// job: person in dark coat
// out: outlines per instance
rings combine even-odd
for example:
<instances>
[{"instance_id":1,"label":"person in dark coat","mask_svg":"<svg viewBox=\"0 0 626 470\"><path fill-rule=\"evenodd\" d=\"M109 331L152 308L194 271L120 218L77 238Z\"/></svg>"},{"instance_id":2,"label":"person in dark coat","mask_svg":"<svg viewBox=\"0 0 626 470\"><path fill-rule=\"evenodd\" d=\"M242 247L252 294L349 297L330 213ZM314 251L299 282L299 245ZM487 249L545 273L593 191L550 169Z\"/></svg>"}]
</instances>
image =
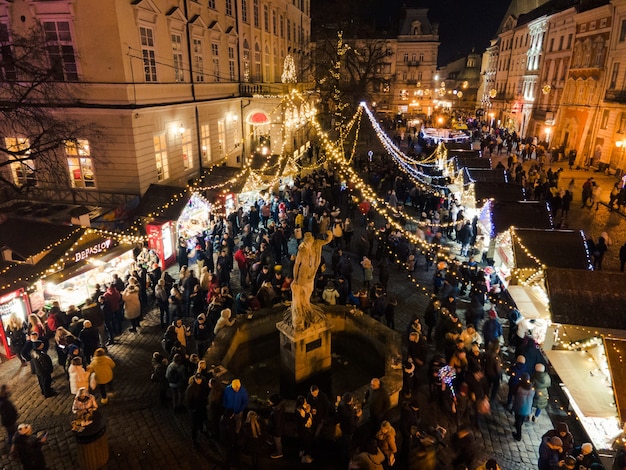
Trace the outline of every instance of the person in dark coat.
<instances>
[{"instance_id":1,"label":"person in dark coat","mask_svg":"<svg viewBox=\"0 0 626 470\"><path fill-rule=\"evenodd\" d=\"M197 442L198 431L202 430L207 420L206 408L209 391L209 387L201 373L196 373L185 391L185 404L191 415L192 441L195 445Z\"/></svg>"},{"instance_id":2,"label":"person in dark coat","mask_svg":"<svg viewBox=\"0 0 626 470\"><path fill-rule=\"evenodd\" d=\"M237 455L237 433L235 427L235 412L231 409L225 409L219 423L219 434L220 446L225 468L229 469L235 466L238 460Z\"/></svg>"},{"instance_id":3,"label":"person in dark coat","mask_svg":"<svg viewBox=\"0 0 626 470\"><path fill-rule=\"evenodd\" d=\"M86 364L89 364L94 353L96 349L100 348L100 338L97 330L92 324L91 320L85 320L83 324L83 328L80 333L78 337L82 343L83 347L83 353L86 360Z\"/></svg>"},{"instance_id":4,"label":"person in dark coat","mask_svg":"<svg viewBox=\"0 0 626 470\"><path fill-rule=\"evenodd\" d=\"M46 470L46 465L44 455L42 451L42 447L47 438L47 433L40 436L33 436L32 425L23 423L19 425L11 447L11 457L21 462L24 470Z\"/></svg>"},{"instance_id":5,"label":"person in dark coat","mask_svg":"<svg viewBox=\"0 0 626 470\"><path fill-rule=\"evenodd\" d=\"M340 439L341 455L342 459L347 462L350 457L352 449L352 442L357 426L359 420L362 415L362 409L358 406L356 406L354 397L351 393L347 392L343 394L337 406L337 422L339 425L341 432L341 441Z\"/></svg>"},{"instance_id":6,"label":"person in dark coat","mask_svg":"<svg viewBox=\"0 0 626 470\"><path fill-rule=\"evenodd\" d=\"M401 409L400 424L400 430L402 437L401 457L408 458L410 449L415 445L416 433L419 429L421 422L421 416L420 412L419 401L417 397L414 397L410 400L404 402Z\"/></svg>"},{"instance_id":7,"label":"person in dark coat","mask_svg":"<svg viewBox=\"0 0 626 470\"><path fill-rule=\"evenodd\" d=\"M186 241L183 237L179 237L178 244L177 259L180 269L184 266L188 266L189 260L188 256L189 252Z\"/></svg>"},{"instance_id":8,"label":"person in dark coat","mask_svg":"<svg viewBox=\"0 0 626 470\"><path fill-rule=\"evenodd\" d=\"M559 463L561 459L560 456L562 452L562 442L560 438L555 436L551 437L543 436L539 449L538 470L558 470L560 467Z\"/></svg>"},{"instance_id":9,"label":"person in dark coat","mask_svg":"<svg viewBox=\"0 0 626 470\"><path fill-rule=\"evenodd\" d=\"M369 418L372 425L375 429L379 428L381 423L385 420L386 414L390 408L390 404L389 395L387 391L381 383L380 379L376 378L372 378L370 383L370 387L365 396L365 405L369 410Z\"/></svg>"},{"instance_id":10,"label":"person in dark coat","mask_svg":"<svg viewBox=\"0 0 626 470\"><path fill-rule=\"evenodd\" d=\"M268 431L272 437L275 446L274 450L270 456L273 459L278 459L283 457L282 438L285 426L284 405L281 396L277 394L273 394L269 400L270 410Z\"/></svg>"},{"instance_id":11,"label":"person in dark coat","mask_svg":"<svg viewBox=\"0 0 626 470\"><path fill-rule=\"evenodd\" d=\"M0 386L0 422L7 432L7 444L10 449L14 434L17 432L17 423L18 413L17 409L10 399L10 391L8 385L4 384Z\"/></svg>"},{"instance_id":12,"label":"person in dark coat","mask_svg":"<svg viewBox=\"0 0 626 470\"><path fill-rule=\"evenodd\" d=\"M30 352L31 358L31 363L35 369L42 395L47 398L57 395L57 392L51 388L53 366L52 361L45 350L43 342L39 341L35 341L32 347L32 351Z\"/></svg>"}]
</instances>

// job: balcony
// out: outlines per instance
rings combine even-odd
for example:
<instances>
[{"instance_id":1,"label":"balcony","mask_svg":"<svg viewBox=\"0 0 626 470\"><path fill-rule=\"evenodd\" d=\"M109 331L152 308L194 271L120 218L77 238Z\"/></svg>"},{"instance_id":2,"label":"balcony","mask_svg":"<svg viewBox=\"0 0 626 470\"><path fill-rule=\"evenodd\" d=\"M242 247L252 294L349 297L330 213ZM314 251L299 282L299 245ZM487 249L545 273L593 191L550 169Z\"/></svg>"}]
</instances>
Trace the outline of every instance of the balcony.
<instances>
[{"instance_id":1,"label":"balcony","mask_svg":"<svg viewBox=\"0 0 626 470\"><path fill-rule=\"evenodd\" d=\"M312 89L313 83L296 83L292 84L276 83L240 83L240 92L241 96L250 97L257 95L275 95L288 94L291 90L295 89L300 92L303 92Z\"/></svg>"},{"instance_id":2,"label":"balcony","mask_svg":"<svg viewBox=\"0 0 626 470\"><path fill-rule=\"evenodd\" d=\"M622 104L626 104L626 90L607 90L605 94L604 100L607 102L613 102Z\"/></svg>"},{"instance_id":3,"label":"balcony","mask_svg":"<svg viewBox=\"0 0 626 470\"><path fill-rule=\"evenodd\" d=\"M410 67L416 67L420 65L420 62L416 60L415 61L411 60L407 62L407 65Z\"/></svg>"},{"instance_id":4,"label":"balcony","mask_svg":"<svg viewBox=\"0 0 626 470\"><path fill-rule=\"evenodd\" d=\"M407 80L407 85L410 86L416 86L418 82L417 80Z\"/></svg>"}]
</instances>

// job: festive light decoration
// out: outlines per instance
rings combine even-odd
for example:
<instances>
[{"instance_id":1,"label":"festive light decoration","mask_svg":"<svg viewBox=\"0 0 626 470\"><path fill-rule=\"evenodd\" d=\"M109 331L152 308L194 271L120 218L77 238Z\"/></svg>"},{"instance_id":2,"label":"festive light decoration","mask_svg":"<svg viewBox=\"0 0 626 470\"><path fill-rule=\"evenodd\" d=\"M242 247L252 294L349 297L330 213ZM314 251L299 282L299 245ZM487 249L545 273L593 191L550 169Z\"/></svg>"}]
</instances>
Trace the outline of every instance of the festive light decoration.
<instances>
[{"instance_id":1,"label":"festive light decoration","mask_svg":"<svg viewBox=\"0 0 626 470\"><path fill-rule=\"evenodd\" d=\"M295 63L291 54L287 54L285 58L283 68L283 72L281 76L281 83L297 83L297 75Z\"/></svg>"}]
</instances>

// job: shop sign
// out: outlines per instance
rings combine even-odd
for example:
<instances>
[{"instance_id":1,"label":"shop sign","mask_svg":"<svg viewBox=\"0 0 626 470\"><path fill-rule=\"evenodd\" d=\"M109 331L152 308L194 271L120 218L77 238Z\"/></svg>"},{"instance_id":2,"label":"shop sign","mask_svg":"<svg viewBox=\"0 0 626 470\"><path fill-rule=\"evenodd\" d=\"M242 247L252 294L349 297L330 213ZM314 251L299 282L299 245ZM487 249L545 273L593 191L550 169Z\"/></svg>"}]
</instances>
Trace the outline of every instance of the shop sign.
<instances>
[{"instance_id":1,"label":"shop sign","mask_svg":"<svg viewBox=\"0 0 626 470\"><path fill-rule=\"evenodd\" d=\"M0 298L0 304L4 304L9 302L11 301L20 295L24 291L21 289L12 292L1 297Z\"/></svg>"},{"instance_id":2,"label":"shop sign","mask_svg":"<svg viewBox=\"0 0 626 470\"><path fill-rule=\"evenodd\" d=\"M74 261L77 262L84 260L92 256L103 252L107 250L111 247L112 243L112 239L107 239L97 243L74 253Z\"/></svg>"}]
</instances>

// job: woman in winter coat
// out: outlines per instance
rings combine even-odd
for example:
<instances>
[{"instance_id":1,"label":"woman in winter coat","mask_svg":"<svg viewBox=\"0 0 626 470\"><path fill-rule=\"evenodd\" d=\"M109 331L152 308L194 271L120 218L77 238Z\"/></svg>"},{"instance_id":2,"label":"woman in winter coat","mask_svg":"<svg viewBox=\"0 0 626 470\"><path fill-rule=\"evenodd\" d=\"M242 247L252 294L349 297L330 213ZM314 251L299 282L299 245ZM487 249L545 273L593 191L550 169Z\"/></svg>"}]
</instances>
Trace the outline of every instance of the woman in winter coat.
<instances>
[{"instance_id":1,"label":"woman in winter coat","mask_svg":"<svg viewBox=\"0 0 626 470\"><path fill-rule=\"evenodd\" d=\"M360 263L362 267L363 271L364 284L363 285L364 287L369 288L370 284L373 279L373 265L371 260L365 256L363 256L361 263Z\"/></svg>"},{"instance_id":2,"label":"woman in winter coat","mask_svg":"<svg viewBox=\"0 0 626 470\"><path fill-rule=\"evenodd\" d=\"M533 401L533 406L535 411L532 417L532 421L535 421L542 411L548 406L549 396L548 390L551 385L551 380L550 375L546 372L544 364L539 363L535 365L535 371L532 377L532 384L535 389L535 395Z\"/></svg>"},{"instance_id":3,"label":"woman in winter coat","mask_svg":"<svg viewBox=\"0 0 626 470\"><path fill-rule=\"evenodd\" d=\"M26 343L26 335L27 327L26 323L18 319L17 315L13 314L10 318L8 327L6 332L12 354L20 358L22 365L26 365L26 362L20 354Z\"/></svg>"},{"instance_id":4,"label":"woman in winter coat","mask_svg":"<svg viewBox=\"0 0 626 470\"><path fill-rule=\"evenodd\" d=\"M389 421L384 420L381 424L376 436L378 442L378 446L384 455L388 466L393 466L395 462L395 454L397 453L396 436L395 430Z\"/></svg>"},{"instance_id":5,"label":"woman in winter coat","mask_svg":"<svg viewBox=\"0 0 626 470\"><path fill-rule=\"evenodd\" d=\"M158 352L153 352L151 363L153 370L151 377L152 382L158 386L161 406L167 406L168 402L167 392L169 387L166 377L166 372L168 364L167 358Z\"/></svg>"},{"instance_id":6,"label":"woman in winter coat","mask_svg":"<svg viewBox=\"0 0 626 470\"><path fill-rule=\"evenodd\" d=\"M298 433L298 442L301 458L301 462L307 464L313 461L311 455L313 440L313 416L311 412L311 407L307 402L305 396L298 396L296 402L296 409L295 413L296 417Z\"/></svg>"},{"instance_id":7,"label":"woman in winter coat","mask_svg":"<svg viewBox=\"0 0 626 470\"><path fill-rule=\"evenodd\" d=\"M68 371L70 390L71 394L76 395L80 388L89 388L89 380L90 372L88 372L84 369L82 360L83 359L79 356L73 358L69 367L68 366Z\"/></svg>"},{"instance_id":8,"label":"woman in winter coat","mask_svg":"<svg viewBox=\"0 0 626 470\"><path fill-rule=\"evenodd\" d=\"M124 302L124 314L126 319L130 320L131 324L130 332L137 332L137 328L139 324L141 312L141 305L139 295L139 288L135 285L131 283L127 287L122 293L122 297Z\"/></svg>"},{"instance_id":9,"label":"woman in winter coat","mask_svg":"<svg viewBox=\"0 0 626 470\"><path fill-rule=\"evenodd\" d=\"M214 328L214 334L217 335L219 331L223 328L232 326L235 322L235 319L231 320L231 309L226 308L221 311L220 317L217 322Z\"/></svg>"},{"instance_id":10,"label":"woman in winter coat","mask_svg":"<svg viewBox=\"0 0 626 470\"><path fill-rule=\"evenodd\" d=\"M107 394L107 386L113 379L113 369L116 364L109 356L107 356L103 348L99 348L94 352L94 357L86 370L95 374L95 380L101 394L101 403L105 405L108 401Z\"/></svg>"},{"instance_id":11,"label":"woman in winter coat","mask_svg":"<svg viewBox=\"0 0 626 470\"><path fill-rule=\"evenodd\" d=\"M522 437L521 432L523 424L530 415L532 410L533 399L535 395L535 390L533 389L529 374L524 372L514 397L513 408L515 416L515 431L513 435L516 441L521 441Z\"/></svg>"}]
</instances>

